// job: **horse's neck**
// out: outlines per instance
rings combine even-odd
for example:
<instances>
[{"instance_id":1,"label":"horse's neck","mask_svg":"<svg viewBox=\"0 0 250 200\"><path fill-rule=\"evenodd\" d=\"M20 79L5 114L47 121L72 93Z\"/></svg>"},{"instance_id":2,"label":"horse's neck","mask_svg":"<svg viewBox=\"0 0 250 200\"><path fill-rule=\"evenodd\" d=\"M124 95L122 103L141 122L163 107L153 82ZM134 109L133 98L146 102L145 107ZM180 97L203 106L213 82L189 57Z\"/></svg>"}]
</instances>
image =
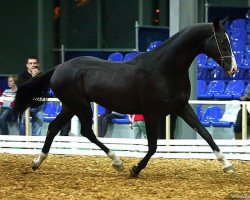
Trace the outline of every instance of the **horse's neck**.
<instances>
[{"instance_id":1,"label":"horse's neck","mask_svg":"<svg viewBox=\"0 0 250 200\"><path fill-rule=\"evenodd\" d=\"M201 46L204 40L210 36L212 32L211 25L209 24L201 24L199 25L195 25L184 29L171 37L167 40L162 45L151 52L148 55L150 62L155 66L162 72L170 72L173 70L181 72L182 71L187 71L190 65L196 56L201 53Z\"/></svg>"}]
</instances>

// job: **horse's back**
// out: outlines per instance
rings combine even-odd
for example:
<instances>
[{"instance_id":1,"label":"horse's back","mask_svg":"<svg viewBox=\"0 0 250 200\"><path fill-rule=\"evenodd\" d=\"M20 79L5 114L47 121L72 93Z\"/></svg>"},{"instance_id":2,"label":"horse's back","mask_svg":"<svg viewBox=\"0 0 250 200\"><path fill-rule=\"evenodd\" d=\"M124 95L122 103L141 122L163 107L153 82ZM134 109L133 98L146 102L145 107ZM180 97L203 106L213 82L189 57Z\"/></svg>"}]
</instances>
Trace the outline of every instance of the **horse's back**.
<instances>
[{"instance_id":1,"label":"horse's back","mask_svg":"<svg viewBox=\"0 0 250 200\"><path fill-rule=\"evenodd\" d=\"M62 64L57 67L52 77L51 82L52 87L56 94L60 94L57 96L72 96L72 94L80 96L85 97L90 101L96 102L100 104L109 108L114 108L114 110L119 107L119 111L129 111L138 107L139 101L138 95L136 91L136 67L122 62L112 62L93 57L78 57ZM59 88L63 88L63 90L59 91Z\"/></svg>"}]
</instances>

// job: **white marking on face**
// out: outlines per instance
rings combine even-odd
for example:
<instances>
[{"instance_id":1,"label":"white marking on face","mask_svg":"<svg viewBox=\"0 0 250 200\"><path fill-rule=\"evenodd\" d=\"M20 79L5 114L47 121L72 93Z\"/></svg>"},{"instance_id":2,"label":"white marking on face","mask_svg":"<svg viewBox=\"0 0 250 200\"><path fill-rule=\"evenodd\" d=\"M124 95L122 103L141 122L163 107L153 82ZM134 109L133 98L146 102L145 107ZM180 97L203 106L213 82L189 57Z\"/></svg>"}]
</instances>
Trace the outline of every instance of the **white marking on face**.
<instances>
[{"instance_id":1,"label":"white marking on face","mask_svg":"<svg viewBox=\"0 0 250 200\"><path fill-rule=\"evenodd\" d=\"M235 68L236 70L237 68L237 64L235 58L235 57L232 50L230 41L229 37L227 33L225 33L226 36L228 40L230 46L231 54L232 58L231 56L231 64L232 62L231 69Z\"/></svg>"}]
</instances>

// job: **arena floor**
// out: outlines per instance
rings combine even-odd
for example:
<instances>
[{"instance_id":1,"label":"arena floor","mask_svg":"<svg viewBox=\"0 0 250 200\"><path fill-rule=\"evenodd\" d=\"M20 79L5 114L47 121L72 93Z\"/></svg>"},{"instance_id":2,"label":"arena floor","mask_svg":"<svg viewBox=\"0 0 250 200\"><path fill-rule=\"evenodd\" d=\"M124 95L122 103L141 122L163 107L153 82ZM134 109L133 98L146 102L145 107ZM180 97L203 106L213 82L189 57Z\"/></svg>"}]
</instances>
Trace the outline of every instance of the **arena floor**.
<instances>
[{"instance_id":1,"label":"arena floor","mask_svg":"<svg viewBox=\"0 0 250 200\"><path fill-rule=\"evenodd\" d=\"M178 159L173 159L153 158L149 163L147 168L140 174L139 178L133 178L129 176L129 170L131 166L137 162L140 158L121 158L124 162L125 170L119 173L114 170L111 166L111 161L108 157L92 156L64 156L50 155L36 172L32 171L31 165L34 155L22 155L0 154L0 200L35 200L39 199L44 200L72 200L76 199L83 200L107 199L114 200L132 200L136 199L145 200L151 199L156 200L170 199L195 200L207 199L211 200L224 199L250 199L250 162L238 161L232 161L238 172L231 174L225 174L222 170L221 165L218 161L214 160Z\"/></svg>"}]
</instances>

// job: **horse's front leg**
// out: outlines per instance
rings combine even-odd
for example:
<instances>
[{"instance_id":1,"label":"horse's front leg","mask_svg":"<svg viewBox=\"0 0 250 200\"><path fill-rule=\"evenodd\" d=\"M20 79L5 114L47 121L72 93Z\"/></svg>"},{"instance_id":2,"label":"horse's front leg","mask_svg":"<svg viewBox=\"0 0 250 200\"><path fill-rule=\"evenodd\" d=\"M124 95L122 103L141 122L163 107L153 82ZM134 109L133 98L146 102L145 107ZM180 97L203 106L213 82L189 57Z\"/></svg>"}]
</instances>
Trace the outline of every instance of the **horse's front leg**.
<instances>
[{"instance_id":1,"label":"horse's front leg","mask_svg":"<svg viewBox=\"0 0 250 200\"><path fill-rule=\"evenodd\" d=\"M138 163L138 165L133 166L131 170L130 169L130 173L133 177L137 177L141 171L143 169L146 167L148 162L152 156L156 152L157 148L157 144L158 128L158 119L150 117L144 116L145 120L146 129L148 144L148 151L144 158Z\"/></svg>"},{"instance_id":2,"label":"horse's front leg","mask_svg":"<svg viewBox=\"0 0 250 200\"><path fill-rule=\"evenodd\" d=\"M54 138L57 134L62 128L73 116L73 114L65 107L63 107L61 112L59 114L49 125L48 129L47 134L44 145L41 152L38 156L38 157L33 160L32 164L32 168L34 171L39 168L39 167L42 163L47 157L51 146Z\"/></svg>"},{"instance_id":3,"label":"horse's front leg","mask_svg":"<svg viewBox=\"0 0 250 200\"><path fill-rule=\"evenodd\" d=\"M214 141L211 135L200 122L192 108L188 103L178 114L185 122L201 135L202 138L205 139L214 152L217 158L223 165L223 171L226 172L231 172L235 171L235 170L231 163L226 159L224 155Z\"/></svg>"}]
</instances>

